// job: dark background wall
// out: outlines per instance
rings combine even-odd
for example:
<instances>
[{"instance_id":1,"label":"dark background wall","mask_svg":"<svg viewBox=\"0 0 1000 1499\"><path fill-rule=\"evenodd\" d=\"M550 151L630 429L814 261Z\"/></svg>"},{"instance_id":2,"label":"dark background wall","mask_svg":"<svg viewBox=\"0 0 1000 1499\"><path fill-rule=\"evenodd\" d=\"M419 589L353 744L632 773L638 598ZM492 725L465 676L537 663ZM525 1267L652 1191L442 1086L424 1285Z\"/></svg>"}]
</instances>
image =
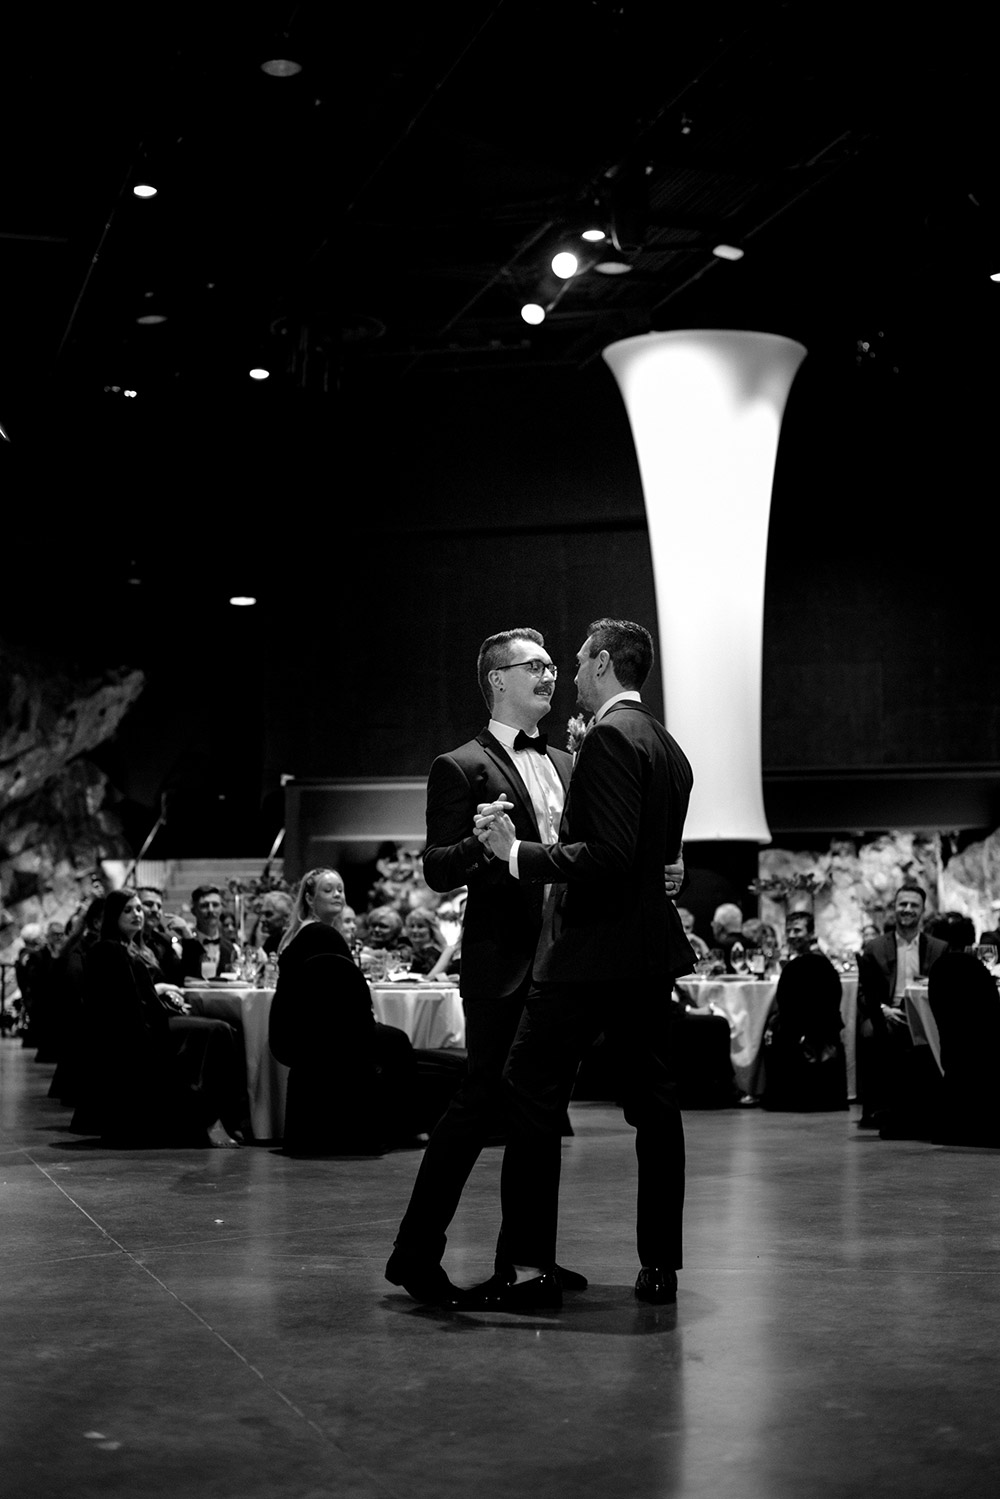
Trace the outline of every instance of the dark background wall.
<instances>
[{"instance_id":1,"label":"dark background wall","mask_svg":"<svg viewBox=\"0 0 1000 1499\"><path fill-rule=\"evenodd\" d=\"M2 634L67 657L142 666L149 681L143 697L103 756L135 837L150 825L164 789L174 805L164 853L265 852L281 819L280 776L423 775L436 752L476 731L485 713L474 676L475 651L487 632L516 623L537 624L565 674L549 724L559 737L573 706L571 662L590 618L605 612L656 622L640 484L626 418L610 373L597 362L579 372L444 374L321 400L304 391L216 410L210 401L180 409L169 441L138 412L67 414L62 437L44 453L6 455L7 564ZM932 782L965 767L994 787L1000 765L990 433L969 359L929 376L925 361L860 360L853 345L817 336L788 402L773 500L765 622L763 756L766 780L777 778L775 832L825 824L802 810L801 772L818 785L875 771L889 785L908 769L930 768ZM852 807L848 793L842 825L881 826L877 800ZM258 607L241 611L226 604L231 590L256 592ZM949 795L927 802L928 821L949 822ZM704 711L717 711L707 680ZM954 803L954 825L970 820Z\"/></svg>"}]
</instances>

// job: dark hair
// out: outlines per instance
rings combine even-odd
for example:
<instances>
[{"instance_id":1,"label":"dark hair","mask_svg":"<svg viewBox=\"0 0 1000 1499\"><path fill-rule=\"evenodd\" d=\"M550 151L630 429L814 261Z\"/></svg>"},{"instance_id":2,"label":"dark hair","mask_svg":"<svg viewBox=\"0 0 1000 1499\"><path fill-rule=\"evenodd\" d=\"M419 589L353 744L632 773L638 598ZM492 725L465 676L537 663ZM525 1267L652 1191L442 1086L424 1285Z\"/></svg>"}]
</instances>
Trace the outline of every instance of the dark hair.
<instances>
[{"instance_id":1,"label":"dark hair","mask_svg":"<svg viewBox=\"0 0 1000 1499\"><path fill-rule=\"evenodd\" d=\"M805 910L796 910L788 913L786 924L786 932L788 927L793 921L804 920L807 924L807 929L810 935L814 934L815 928L814 916L812 912Z\"/></svg>"},{"instance_id":2,"label":"dark hair","mask_svg":"<svg viewBox=\"0 0 1000 1499\"><path fill-rule=\"evenodd\" d=\"M976 939L975 925L971 919L958 912L948 912L941 914L928 923L927 929L930 935L945 941L952 950L964 951L965 948L975 945Z\"/></svg>"},{"instance_id":3,"label":"dark hair","mask_svg":"<svg viewBox=\"0 0 1000 1499\"><path fill-rule=\"evenodd\" d=\"M218 886L210 885L203 885L197 887L192 891L190 899L192 908L206 895L214 894L219 896L222 900L222 893Z\"/></svg>"},{"instance_id":4,"label":"dark hair","mask_svg":"<svg viewBox=\"0 0 1000 1499\"><path fill-rule=\"evenodd\" d=\"M125 887L109 893L105 900L99 940L124 942L119 927L119 921L126 906L132 899L137 898L137 891L131 887ZM155 955L145 942L141 930L128 944L149 967L157 967Z\"/></svg>"},{"instance_id":5,"label":"dark hair","mask_svg":"<svg viewBox=\"0 0 1000 1499\"><path fill-rule=\"evenodd\" d=\"M922 902L926 905L927 897L926 892L917 884L911 881L907 881L902 884L896 892L894 898L894 904L899 894L906 892L914 893L920 896Z\"/></svg>"},{"instance_id":6,"label":"dark hair","mask_svg":"<svg viewBox=\"0 0 1000 1499\"><path fill-rule=\"evenodd\" d=\"M162 889L148 885L143 886L135 886L135 892L141 895L143 893L151 893L157 895L162 899L164 893Z\"/></svg>"},{"instance_id":7,"label":"dark hair","mask_svg":"<svg viewBox=\"0 0 1000 1499\"><path fill-rule=\"evenodd\" d=\"M592 660L602 650L607 650L616 678L624 690L640 690L653 666L654 652L652 637L644 627L631 621L604 618L590 624L587 631L590 644L589 656Z\"/></svg>"},{"instance_id":8,"label":"dark hair","mask_svg":"<svg viewBox=\"0 0 1000 1499\"><path fill-rule=\"evenodd\" d=\"M488 680L490 672L500 667L511 664L511 645L518 640L528 640L544 648L544 639L541 633L532 628L525 627L503 631L486 638L481 645L477 661L477 673L480 687L488 708L492 711L493 705L493 694Z\"/></svg>"}]
</instances>

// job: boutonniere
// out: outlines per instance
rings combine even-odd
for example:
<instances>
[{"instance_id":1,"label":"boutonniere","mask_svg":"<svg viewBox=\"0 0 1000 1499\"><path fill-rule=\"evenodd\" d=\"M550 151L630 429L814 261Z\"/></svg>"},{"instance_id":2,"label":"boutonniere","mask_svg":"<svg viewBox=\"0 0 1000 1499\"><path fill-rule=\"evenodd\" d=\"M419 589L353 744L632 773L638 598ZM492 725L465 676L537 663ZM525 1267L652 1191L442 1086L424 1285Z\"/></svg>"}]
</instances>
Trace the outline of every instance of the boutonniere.
<instances>
[{"instance_id":1,"label":"boutonniere","mask_svg":"<svg viewBox=\"0 0 1000 1499\"><path fill-rule=\"evenodd\" d=\"M579 750L592 721L584 719L583 715L577 715L569 718L567 725L567 748L575 756Z\"/></svg>"}]
</instances>

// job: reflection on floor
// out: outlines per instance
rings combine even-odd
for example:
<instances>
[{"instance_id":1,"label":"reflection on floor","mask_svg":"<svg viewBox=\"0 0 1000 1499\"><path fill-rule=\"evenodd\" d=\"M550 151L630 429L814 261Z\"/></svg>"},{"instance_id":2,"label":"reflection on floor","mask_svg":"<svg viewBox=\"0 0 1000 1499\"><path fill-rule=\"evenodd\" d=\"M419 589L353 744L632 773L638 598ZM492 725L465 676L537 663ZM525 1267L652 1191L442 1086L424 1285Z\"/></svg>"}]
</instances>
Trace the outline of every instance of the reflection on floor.
<instances>
[{"instance_id":1,"label":"reflection on floor","mask_svg":"<svg viewBox=\"0 0 1000 1499\"><path fill-rule=\"evenodd\" d=\"M714 1499L830 1499L834 1496L983 1496L1000 1494L998 1314L1000 1310L999 1153L882 1140L856 1129L853 1115L779 1116L744 1110L688 1113L687 1264L677 1308L646 1308L633 1300L631 1133L610 1105L574 1105L575 1138L565 1141L560 1258L592 1281L561 1313L531 1318L444 1315L420 1309L381 1274L418 1160L414 1152L373 1160L290 1161L266 1146L223 1151L113 1152L66 1133L67 1112L45 1096L52 1071L8 1039L0 1043L0 1181L2 1185L0 1414L5 1492L22 1499L102 1496L335 1499L521 1499L698 1496ZM500 1151L482 1158L455 1223L447 1265L457 1283L471 1284L490 1273Z\"/></svg>"}]
</instances>

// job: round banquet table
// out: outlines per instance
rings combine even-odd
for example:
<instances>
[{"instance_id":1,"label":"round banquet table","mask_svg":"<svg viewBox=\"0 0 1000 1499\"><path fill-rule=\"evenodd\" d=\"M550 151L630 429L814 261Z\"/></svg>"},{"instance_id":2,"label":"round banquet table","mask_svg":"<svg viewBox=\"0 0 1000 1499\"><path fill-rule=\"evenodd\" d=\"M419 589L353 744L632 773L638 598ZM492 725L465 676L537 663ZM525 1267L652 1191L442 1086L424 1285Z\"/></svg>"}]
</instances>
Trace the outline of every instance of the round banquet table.
<instances>
[{"instance_id":1,"label":"round banquet table","mask_svg":"<svg viewBox=\"0 0 1000 1499\"><path fill-rule=\"evenodd\" d=\"M283 1136L288 1070L273 1057L268 1042L269 1014L275 990L224 983L185 987L184 994L194 1013L229 1021L242 1032L246 1061L246 1074L252 1130L257 1141L279 1139ZM457 986L432 983L396 983L373 985L371 991L375 1016L381 1023L403 1030L416 1048L431 1050L464 1046L465 1029L464 1012Z\"/></svg>"},{"instance_id":2,"label":"round banquet table","mask_svg":"<svg viewBox=\"0 0 1000 1499\"><path fill-rule=\"evenodd\" d=\"M777 987L777 979L753 980L738 978L688 976L677 981L677 988L699 1008L715 1007L725 1013L731 1027L731 1056L736 1082L742 1093L756 1096L761 1090L761 1044L764 1030ZM847 1070L848 1097L856 1097L856 1071L855 1048L857 1003L857 974L840 974L842 992L841 1011Z\"/></svg>"}]
</instances>

